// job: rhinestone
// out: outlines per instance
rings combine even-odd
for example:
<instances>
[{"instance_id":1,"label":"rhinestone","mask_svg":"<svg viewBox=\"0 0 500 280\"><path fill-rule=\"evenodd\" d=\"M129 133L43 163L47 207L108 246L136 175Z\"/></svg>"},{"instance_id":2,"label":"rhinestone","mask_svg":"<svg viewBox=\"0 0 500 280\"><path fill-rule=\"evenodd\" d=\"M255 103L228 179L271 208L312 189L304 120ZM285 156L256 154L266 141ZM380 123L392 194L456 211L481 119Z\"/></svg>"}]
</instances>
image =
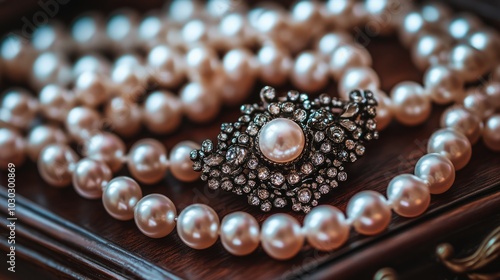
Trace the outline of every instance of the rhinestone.
<instances>
[{"instance_id":1,"label":"rhinestone","mask_svg":"<svg viewBox=\"0 0 500 280\"><path fill-rule=\"evenodd\" d=\"M313 167L312 164L308 163L306 163L302 165L301 170L304 174L309 174L313 171Z\"/></svg>"},{"instance_id":2,"label":"rhinestone","mask_svg":"<svg viewBox=\"0 0 500 280\"><path fill-rule=\"evenodd\" d=\"M321 193L317 192L314 192L314 198L316 199L320 199L321 197ZM310 203L312 203L316 200L314 200Z\"/></svg>"},{"instance_id":3,"label":"rhinestone","mask_svg":"<svg viewBox=\"0 0 500 280\"><path fill-rule=\"evenodd\" d=\"M328 105L331 101L331 97L329 95L325 94L321 94L319 97L319 101L324 105Z\"/></svg>"},{"instance_id":4,"label":"rhinestone","mask_svg":"<svg viewBox=\"0 0 500 280\"><path fill-rule=\"evenodd\" d=\"M242 190L243 190L244 193L250 193L251 192L251 188L248 186L244 186Z\"/></svg>"},{"instance_id":5,"label":"rhinestone","mask_svg":"<svg viewBox=\"0 0 500 280\"><path fill-rule=\"evenodd\" d=\"M290 173L287 178L288 183L291 185L297 184L300 180L300 178L299 174L298 174L294 172L292 173Z\"/></svg>"},{"instance_id":6,"label":"rhinestone","mask_svg":"<svg viewBox=\"0 0 500 280\"><path fill-rule=\"evenodd\" d=\"M366 124L366 127L370 130L375 130L376 128L376 123L373 119L369 119Z\"/></svg>"},{"instance_id":7,"label":"rhinestone","mask_svg":"<svg viewBox=\"0 0 500 280\"><path fill-rule=\"evenodd\" d=\"M263 99L269 101L270 101L276 98L276 95L275 90L273 87L267 86L263 88L260 93L261 99Z\"/></svg>"},{"instance_id":8,"label":"rhinestone","mask_svg":"<svg viewBox=\"0 0 500 280\"><path fill-rule=\"evenodd\" d=\"M340 150L339 156L342 160L346 160L348 156L348 152L344 150L342 150L341 152Z\"/></svg>"},{"instance_id":9,"label":"rhinestone","mask_svg":"<svg viewBox=\"0 0 500 280\"><path fill-rule=\"evenodd\" d=\"M327 153L331 151L331 144L327 142L326 142L322 144L320 149L322 149L320 150L324 153Z\"/></svg>"},{"instance_id":10,"label":"rhinestone","mask_svg":"<svg viewBox=\"0 0 500 280\"><path fill-rule=\"evenodd\" d=\"M367 133L365 136L365 139L369 141L372 140L373 137L371 133Z\"/></svg>"},{"instance_id":11,"label":"rhinestone","mask_svg":"<svg viewBox=\"0 0 500 280\"><path fill-rule=\"evenodd\" d=\"M338 180L341 181L346 181L347 179L347 173L345 172L339 172L338 175Z\"/></svg>"},{"instance_id":12,"label":"rhinestone","mask_svg":"<svg viewBox=\"0 0 500 280\"><path fill-rule=\"evenodd\" d=\"M320 183L320 184L324 182L324 178L321 176L317 176L316 178L316 182Z\"/></svg>"},{"instance_id":13,"label":"rhinestone","mask_svg":"<svg viewBox=\"0 0 500 280\"><path fill-rule=\"evenodd\" d=\"M318 205L318 201L317 200L313 200L311 203L312 206L314 207ZM319 200L319 197L318 198Z\"/></svg>"},{"instance_id":14,"label":"rhinestone","mask_svg":"<svg viewBox=\"0 0 500 280\"><path fill-rule=\"evenodd\" d=\"M258 176L260 180L267 180L269 177L270 174L269 170L265 167L263 167L258 169Z\"/></svg>"},{"instance_id":15,"label":"rhinestone","mask_svg":"<svg viewBox=\"0 0 500 280\"><path fill-rule=\"evenodd\" d=\"M211 169L211 167L207 165L204 165L202 169L202 172L205 173L209 173Z\"/></svg>"},{"instance_id":16,"label":"rhinestone","mask_svg":"<svg viewBox=\"0 0 500 280\"><path fill-rule=\"evenodd\" d=\"M276 198L274 201L274 206L278 208L283 208L286 204L286 200L285 200L281 198Z\"/></svg>"},{"instance_id":17,"label":"rhinestone","mask_svg":"<svg viewBox=\"0 0 500 280\"><path fill-rule=\"evenodd\" d=\"M299 99L300 93L298 91L294 90L290 90L290 92L289 90L287 94L288 98L292 101L295 101Z\"/></svg>"},{"instance_id":18,"label":"rhinestone","mask_svg":"<svg viewBox=\"0 0 500 280\"><path fill-rule=\"evenodd\" d=\"M311 108L311 102L309 100L305 100L302 104L302 107L307 110L310 110Z\"/></svg>"},{"instance_id":19,"label":"rhinestone","mask_svg":"<svg viewBox=\"0 0 500 280\"><path fill-rule=\"evenodd\" d=\"M249 136L246 134L241 134L238 138L238 142L242 144L244 144L248 143L249 139Z\"/></svg>"},{"instance_id":20,"label":"rhinestone","mask_svg":"<svg viewBox=\"0 0 500 280\"><path fill-rule=\"evenodd\" d=\"M213 145L212 141L208 140L204 140L202 143L202 145L201 150L206 153L210 153L213 149Z\"/></svg>"},{"instance_id":21,"label":"rhinestone","mask_svg":"<svg viewBox=\"0 0 500 280\"><path fill-rule=\"evenodd\" d=\"M196 171L200 171L202 167L201 162L197 161L193 163L193 170Z\"/></svg>"},{"instance_id":22,"label":"rhinestone","mask_svg":"<svg viewBox=\"0 0 500 280\"><path fill-rule=\"evenodd\" d=\"M271 114L276 115L280 113L280 109L278 104L275 103L271 103L270 105L269 103L268 110Z\"/></svg>"},{"instance_id":23,"label":"rhinestone","mask_svg":"<svg viewBox=\"0 0 500 280\"><path fill-rule=\"evenodd\" d=\"M231 168L228 164L224 164L221 169L222 172L226 174L230 173L231 172Z\"/></svg>"},{"instance_id":24,"label":"rhinestone","mask_svg":"<svg viewBox=\"0 0 500 280\"><path fill-rule=\"evenodd\" d=\"M342 120L341 119L340 124L344 127L349 131L353 131L357 127L355 123L353 121L347 120Z\"/></svg>"},{"instance_id":25,"label":"rhinestone","mask_svg":"<svg viewBox=\"0 0 500 280\"><path fill-rule=\"evenodd\" d=\"M250 122L251 119L249 115L244 115L238 118L239 123L240 122L246 123Z\"/></svg>"},{"instance_id":26,"label":"rhinestone","mask_svg":"<svg viewBox=\"0 0 500 280\"><path fill-rule=\"evenodd\" d=\"M333 167L331 167L327 169L327 176L331 178L334 178L337 174L337 169Z\"/></svg>"},{"instance_id":27,"label":"rhinestone","mask_svg":"<svg viewBox=\"0 0 500 280\"><path fill-rule=\"evenodd\" d=\"M254 119L255 124L258 124L256 125L261 126L265 124L268 120L267 116L263 114L257 114L255 118Z\"/></svg>"},{"instance_id":28,"label":"rhinestone","mask_svg":"<svg viewBox=\"0 0 500 280\"><path fill-rule=\"evenodd\" d=\"M308 100L309 98L307 94L303 93L302 94L301 93L299 97L300 99L300 100L304 102Z\"/></svg>"},{"instance_id":29,"label":"rhinestone","mask_svg":"<svg viewBox=\"0 0 500 280\"><path fill-rule=\"evenodd\" d=\"M323 154L319 153L315 153L312 157L312 163L317 166L322 164L324 162L325 158Z\"/></svg>"},{"instance_id":30,"label":"rhinestone","mask_svg":"<svg viewBox=\"0 0 500 280\"><path fill-rule=\"evenodd\" d=\"M334 180L330 182L330 186L333 188L339 187L338 186L338 182L335 180Z\"/></svg>"},{"instance_id":31,"label":"rhinestone","mask_svg":"<svg viewBox=\"0 0 500 280\"><path fill-rule=\"evenodd\" d=\"M200 179L203 181L207 181L208 178L207 175L203 174L200 176Z\"/></svg>"},{"instance_id":32,"label":"rhinestone","mask_svg":"<svg viewBox=\"0 0 500 280\"><path fill-rule=\"evenodd\" d=\"M299 189L298 196L298 200L303 203L308 203L310 201L311 197L311 191L309 189L305 188L304 188L300 190Z\"/></svg>"},{"instance_id":33,"label":"rhinestone","mask_svg":"<svg viewBox=\"0 0 500 280\"><path fill-rule=\"evenodd\" d=\"M217 189L219 186L219 181L216 179L210 179L209 181L208 179L208 184L209 188L213 189Z\"/></svg>"},{"instance_id":34,"label":"rhinestone","mask_svg":"<svg viewBox=\"0 0 500 280\"><path fill-rule=\"evenodd\" d=\"M249 186L253 188L254 186L255 188L256 182L252 180L251 180L250 180L247 182Z\"/></svg>"},{"instance_id":35,"label":"rhinestone","mask_svg":"<svg viewBox=\"0 0 500 280\"><path fill-rule=\"evenodd\" d=\"M222 182L221 187L222 189L226 191L230 191L233 187L233 183L231 181L227 180L226 180Z\"/></svg>"},{"instance_id":36,"label":"rhinestone","mask_svg":"<svg viewBox=\"0 0 500 280\"><path fill-rule=\"evenodd\" d=\"M245 162L245 161L247 157L248 153L247 149L244 148L239 146L231 146L228 150L226 154L226 158L227 162L232 163L230 164L240 165Z\"/></svg>"},{"instance_id":37,"label":"rhinestone","mask_svg":"<svg viewBox=\"0 0 500 280\"><path fill-rule=\"evenodd\" d=\"M297 121L302 122L306 120L307 116L307 115L306 111L301 109L298 109L294 111L294 119Z\"/></svg>"},{"instance_id":38,"label":"rhinestone","mask_svg":"<svg viewBox=\"0 0 500 280\"><path fill-rule=\"evenodd\" d=\"M339 160L335 159L333 162L333 165L337 167L341 166L342 164Z\"/></svg>"},{"instance_id":39,"label":"rhinestone","mask_svg":"<svg viewBox=\"0 0 500 280\"><path fill-rule=\"evenodd\" d=\"M248 174L248 178L251 179L255 179L257 177L256 173L252 171L253 172L249 172Z\"/></svg>"},{"instance_id":40,"label":"rhinestone","mask_svg":"<svg viewBox=\"0 0 500 280\"><path fill-rule=\"evenodd\" d=\"M246 179L244 175L242 174L238 176L234 179L234 182L239 185L242 185L246 183Z\"/></svg>"},{"instance_id":41,"label":"rhinestone","mask_svg":"<svg viewBox=\"0 0 500 280\"><path fill-rule=\"evenodd\" d=\"M363 145L359 145L357 146L355 151L358 156L362 156L363 155L365 151L365 147Z\"/></svg>"},{"instance_id":42,"label":"rhinestone","mask_svg":"<svg viewBox=\"0 0 500 280\"><path fill-rule=\"evenodd\" d=\"M350 153L350 158L351 162L355 162L357 159L356 155L354 153Z\"/></svg>"},{"instance_id":43,"label":"rhinestone","mask_svg":"<svg viewBox=\"0 0 500 280\"><path fill-rule=\"evenodd\" d=\"M221 126L221 130L227 133L232 133L233 131L233 125L232 127L231 123L223 123Z\"/></svg>"},{"instance_id":44,"label":"rhinestone","mask_svg":"<svg viewBox=\"0 0 500 280\"><path fill-rule=\"evenodd\" d=\"M247 127L246 131L249 135L253 136L257 135L257 134L259 130L259 129L256 125L252 124L251 124Z\"/></svg>"},{"instance_id":45,"label":"rhinestone","mask_svg":"<svg viewBox=\"0 0 500 280\"><path fill-rule=\"evenodd\" d=\"M271 210L272 206L270 202L268 201L263 202L260 206L261 210L265 212L267 212Z\"/></svg>"},{"instance_id":46,"label":"rhinestone","mask_svg":"<svg viewBox=\"0 0 500 280\"><path fill-rule=\"evenodd\" d=\"M217 169L212 169L210 172L210 177L215 177L215 178L220 176L220 171Z\"/></svg>"},{"instance_id":47,"label":"rhinestone","mask_svg":"<svg viewBox=\"0 0 500 280\"><path fill-rule=\"evenodd\" d=\"M367 109L367 111L369 115L374 116L376 115L376 111L374 107L371 107Z\"/></svg>"},{"instance_id":48,"label":"rhinestone","mask_svg":"<svg viewBox=\"0 0 500 280\"><path fill-rule=\"evenodd\" d=\"M242 195L243 193L241 188L240 187L236 187L233 189L233 193L234 193L238 195Z\"/></svg>"},{"instance_id":49,"label":"rhinestone","mask_svg":"<svg viewBox=\"0 0 500 280\"><path fill-rule=\"evenodd\" d=\"M285 180L284 176L280 173L276 172L271 175L271 183L276 186L279 186L283 184Z\"/></svg>"},{"instance_id":50,"label":"rhinestone","mask_svg":"<svg viewBox=\"0 0 500 280\"><path fill-rule=\"evenodd\" d=\"M192 160L196 160L198 157L198 151L196 150L192 150L190 153L190 159Z\"/></svg>"},{"instance_id":51,"label":"rhinestone","mask_svg":"<svg viewBox=\"0 0 500 280\"><path fill-rule=\"evenodd\" d=\"M218 140L222 141L226 141L228 138L227 134L223 133L220 133L217 138L218 138Z\"/></svg>"},{"instance_id":52,"label":"rhinestone","mask_svg":"<svg viewBox=\"0 0 500 280\"><path fill-rule=\"evenodd\" d=\"M289 102L285 102L282 104L282 108L285 113L292 113L294 109L295 105L293 103Z\"/></svg>"},{"instance_id":53,"label":"rhinestone","mask_svg":"<svg viewBox=\"0 0 500 280\"><path fill-rule=\"evenodd\" d=\"M259 189L258 192L258 197L263 200L267 199L269 196L269 192L265 189Z\"/></svg>"},{"instance_id":54,"label":"rhinestone","mask_svg":"<svg viewBox=\"0 0 500 280\"><path fill-rule=\"evenodd\" d=\"M336 143L340 143L343 141L344 137L344 131L340 128L335 126L328 128L328 133L330 138Z\"/></svg>"},{"instance_id":55,"label":"rhinestone","mask_svg":"<svg viewBox=\"0 0 500 280\"><path fill-rule=\"evenodd\" d=\"M373 137L374 139L378 139L379 138L379 134L378 131L374 131L373 133Z\"/></svg>"},{"instance_id":56,"label":"rhinestone","mask_svg":"<svg viewBox=\"0 0 500 280\"><path fill-rule=\"evenodd\" d=\"M346 140L345 144L347 148L347 149L351 150L355 147L355 143L354 141L349 139L350 140Z\"/></svg>"},{"instance_id":57,"label":"rhinestone","mask_svg":"<svg viewBox=\"0 0 500 280\"><path fill-rule=\"evenodd\" d=\"M252 113L254 109L252 105L248 104L244 104L246 105L242 105L240 108L241 113L245 114L249 114L248 115Z\"/></svg>"},{"instance_id":58,"label":"rhinestone","mask_svg":"<svg viewBox=\"0 0 500 280\"><path fill-rule=\"evenodd\" d=\"M302 207L302 211L307 214L308 213L311 211L311 207L307 205L303 206Z\"/></svg>"},{"instance_id":59,"label":"rhinestone","mask_svg":"<svg viewBox=\"0 0 500 280\"><path fill-rule=\"evenodd\" d=\"M354 139L358 139L360 138L362 134L362 130L359 128L354 132L353 133L353 137Z\"/></svg>"},{"instance_id":60,"label":"rhinestone","mask_svg":"<svg viewBox=\"0 0 500 280\"><path fill-rule=\"evenodd\" d=\"M224 159L221 155L217 154L213 154L209 156L204 158L203 160L206 165L211 166L217 166L221 163L222 163Z\"/></svg>"},{"instance_id":61,"label":"rhinestone","mask_svg":"<svg viewBox=\"0 0 500 280\"><path fill-rule=\"evenodd\" d=\"M254 205L255 206L259 205L260 201L258 197L251 195L248 198L248 202L250 205Z\"/></svg>"},{"instance_id":62,"label":"rhinestone","mask_svg":"<svg viewBox=\"0 0 500 280\"><path fill-rule=\"evenodd\" d=\"M325 194L329 193L330 189L330 187L328 185L324 184L320 186L319 190L321 194Z\"/></svg>"},{"instance_id":63,"label":"rhinestone","mask_svg":"<svg viewBox=\"0 0 500 280\"><path fill-rule=\"evenodd\" d=\"M321 131L317 131L314 136L314 138L316 142L320 142L324 140L325 136L325 134Z\"/></svg>"},{"instance_id":64,"label":"rhinestone","mask_svg":"<svg viewBox=\"0 0 500 280\"><path fill-rule=\"evenodd\" d=\"M299 203L295 203L294 205L293 203L292 210L297 212L301 210L301 204Z\"/></svg>"},{"instance_id":65,"label":"rhinestone","mask_svg":"<svg viewBox=\"0 0 500 280\"><path fill-rule=\"evenodd\" d=\"M258 160L254 158L253 158L249 160L247 164L248 168L253 169L255 169L258 165Z\"/></svg>"}]
</instances>

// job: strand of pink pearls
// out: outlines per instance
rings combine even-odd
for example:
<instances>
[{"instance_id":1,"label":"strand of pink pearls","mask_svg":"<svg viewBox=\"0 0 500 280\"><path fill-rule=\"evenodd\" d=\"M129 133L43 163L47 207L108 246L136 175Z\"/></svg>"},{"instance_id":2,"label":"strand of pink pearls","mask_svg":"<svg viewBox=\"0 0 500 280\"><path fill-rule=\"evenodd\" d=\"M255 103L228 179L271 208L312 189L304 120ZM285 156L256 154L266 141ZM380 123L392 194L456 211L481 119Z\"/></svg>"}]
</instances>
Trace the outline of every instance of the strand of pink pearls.
<instances>
[{"instance_id":1,"label":"strand of pink pearls","mask_svg":"<svg viewBox=\"0 0 500 280\"><path fill-rule=\"evenodd\" d=\"M428 153L438 152L444 155L430 154L422 157L417 164L415 176L407 174L395 177L389 184L387 199L375 192L362 192L352 198L347 208L348 219L337 209L330 206L318 207L306 216L303 229L290 215L280 214L272 216L265 221L259 234L258 224L249 214L238 212L226 216L221 223L213 210L205 205L192 205L183 210L177 218L177 230L182 240L190 247L201 249L211 246L218 238L219 232L224 247L236 255L246 254L255 250L261 240L264 250L274 258L283 259L292 257L300 250L305 238L314 247L321 250L331 250L343 244L347 238L351 226L357 231L363 234L376 234L385 229L390 221L391 208L401 216L412 217L421 214L427 208L429 201L429 193L440 193L446 191L453 183L455 170L462 168L468 162L471 152L470 141L457 130L479 139L481 122L470 117L475 111L465 106L451 109L443 116L444 120L453 119L447 115L461 116L458 123L442 122L447 126L454 127L435 132L429 141ZM172 231L175 224L176 209L167 197L156 194L141 199L140 187L133 180L123 177L116 178L105 184L105 176L97 176L88 181L101 182L95 186L106 185L103 196L103 202L107 211L114 217L120 219L131 219L134 212L137 225L147 235L153 237L163 236ZM106 166L98 161L84 159L82 163ZM409 95L415 98L415 94L408 94L408 87L404 87L402 96ZM413 90L419 93L416 97L426 96L413 85ZM496 139L483 132L483 137L488 145L487 139ZM72 171L70 160L67 165L68 173L78 174ZM320 238L325 232L330 234L326 240ZM394 111L396 118L401 121L403 117L398 118L398 110ZM117 199L118 194L127 197L123 200ZM397 101L396 96L393 89L393 101ZM158 213L167 213L166 217L162 214L158 219ZM281 241L281 246L277 246L275 241ZM495 119L491 116L487 123ZM99 175L98 171L93 171L94 175ZM499 143L493 141L493 147ZM403 107L410 107L407 102ZM402 111L408 113L410 109ZM63 153L64 158L68 153Z\"/></svg>"}]
</instances>

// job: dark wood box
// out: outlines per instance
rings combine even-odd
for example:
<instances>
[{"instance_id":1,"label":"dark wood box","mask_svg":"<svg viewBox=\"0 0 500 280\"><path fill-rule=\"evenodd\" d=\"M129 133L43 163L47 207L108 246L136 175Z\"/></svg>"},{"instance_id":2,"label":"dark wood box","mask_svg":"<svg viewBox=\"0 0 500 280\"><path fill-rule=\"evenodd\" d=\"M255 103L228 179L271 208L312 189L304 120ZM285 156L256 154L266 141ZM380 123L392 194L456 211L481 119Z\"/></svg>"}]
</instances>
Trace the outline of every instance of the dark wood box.
<instances>
[{"instance_id":1,"label":"dark wood box","mask_svg":"<svg viewBox=\"0 0 500 280\"><path fill-rule=\"evenodd\" d=\"M64 189L52 188L43 182L37 173L36 164L29 162L16 170L16 214L16 273L10 273L4 260L0 275L1 279L37 279L70 278L108 279L119 278L157 279L172 278L201 279L273 279L280 278L325 279L390 279L395 276L401 279L500 279L499 247L500 205L500 154L491 152L480 142L473 147L473 155L469 164L457 173L456 181L452 189L444 194L433 196L429 210L423 215L414 219L406 219L394 215L387 231L374 237L367 237L352 233L349 242L338 250L326 253L317 251L306 245L296 257L288 261L276 261L267 256L260 248L249 256L235 257L226 252L219 242L209 249L200 251L191 249L182 243L175 232L162 239L154 240L142 235L132 221L120 222L111 218L105 211L100 201L82 199L71 187ZM344 211L349 198L359 191L369 189L384 193L389 180L397 174L412 173L414 164L425 152L425 144L430 135L439 125L439 117L444 107L434 105L431 119L423 125L411 129L393 122L381 135L380 140L369 145L366 156L349 169L350 179L321 202L333 204ZM169 174L160 184L142 187L144 194L159 192L168 195L181 209L192 203L198 202L210 204L221 217L233 211L242 210L251 213L261 222L270 215L246 205L246 198L209 190L203 182L181 184ZM367 45L374 61L374 68L381 78L383 90L388 91L397 83L404 80L422 81L422 74L411 64L409 52L400 45L395 37L375 38ZM178 141L188 139L199 142L206 138L216 138L220 122L229 122L238 116L238 108L225 108L215 121L201 126L184 121L180 129L171 135L154 136L162 141L169 151ZM91 10L111 11L118 6L138 7L140 11L162 6L162 1L150 0L139 3L131 0L118 2L107 0L85 2L73 0L59 6L58 17L68 22L82 11ZM21 18L33 16L40 8L36 1L14 0L0 2L0 32L5 33L24 24ZM494 1L450 1L455 8L475 12L497 28L500 10ZM449 259L470 257L469 262L461 265L464 271L454 272L440 259L438 251L444 256L448 247L437 247L448 242L454 249ZM5 225L7 214L6 173L2 170L0 184L1 215ZM7 237L9 232L4 224L0 241L3 261L8 251ZM129 146L137 139L152 135L145 133L127 141ZM481 269L473 265L481 262L490 263ZM328 90L335 93L335 85L331 84ZM301 222L304 215L294 214ZM263 85L259 84L254 87L254 93ZM483 240L491 241L482 245Z\"/></svg>"}]
</instances>

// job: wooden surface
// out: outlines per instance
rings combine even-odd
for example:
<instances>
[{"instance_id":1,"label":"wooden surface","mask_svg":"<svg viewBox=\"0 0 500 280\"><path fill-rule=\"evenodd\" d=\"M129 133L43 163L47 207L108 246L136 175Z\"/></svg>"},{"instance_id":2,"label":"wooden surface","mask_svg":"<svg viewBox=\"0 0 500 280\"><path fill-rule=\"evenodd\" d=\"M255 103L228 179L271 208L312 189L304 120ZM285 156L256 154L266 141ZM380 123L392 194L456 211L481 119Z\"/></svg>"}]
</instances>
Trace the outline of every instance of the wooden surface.
<instances>
[{"instance_id":1,"label":"wooden surface","mask_svg":"<svg viewBox=\"0 0 500 280\"><path fill-rule=\"evenodd\" d=\"M423 275L430 279L442 279L450 275L436 260L432 248L440 242L472 236L457 246L467 248L479 244L479 238L494 226L500 225L500 201L498 195L500 188L500 154L491 152L480 142L473 147L473 155L469 165L458 172L454 186L446 194L432 196L430 208L423 216L408 220L394 215L387 231L375 237L365 237L352 233L349 242L337 251L325 253L314 250L306 245L296 257L288 261L276 261L267 256L260 248L249 256L235 257L226 252L219 241L210 249L199 251L191 249L182 243L175 232L162 239L151 239L141 234L132 221L122 222L112 219L105 211L100 200L87 200L78 196L72 188L60 189L52 188L43 182L37 173L35 164L29 162L16 170L17 194L26 198L18 200L18 264L19 272L12 276L2 269L0 276L28 279L35 275L40 278L67 277L112 278L158 278L217 279L323 278L343 279L347 277L356 279L371 277L380 267L391 266L407 278L419 279ZM323 199L320 203L334 205L344 210L349 199L360 190L373 190L384 193L390 178L402 173L411 173L416 162L425 152L426 141L437 127L443 107L434 106L430 120L423 125L409 128L394 122L380 134L380 139L369 144L365 156L348 168L349 179ZM168 174L160 184L143 187L143 194L158 193L167 194L181 210L191 203L205 203L213 207L221 218L229 212L241 210L252 214L261 222L273 212L265 214L256 208L247 205L246 198L222 191L210 191L203 181L184 185ZM411 63L408 51L401 47L394 37L373 39L367 47L373 57L375 70L380 76L383 90L388 91L398 82L407 80L420 81L422 75ZM129 147L137 139L152 136L162 141L169 151L178 141L189 140L200 142L206 138L215 139L221 122L234 121L238 115L238 108L224 108L218 118L209 124L199 125L184 121L181 127L171 135L152 135L146 132L127 141ZM2 201L2 218L5 217L5 191L2 186L0 194ZM6 251L6 228L2 227L1 249ZM331 83L325 91L335 96L336 84ZM255 101L261 84L255 86L253 96L249 101ZM0 184L5 185L7 175L3 171L0 176ZM292 214L302 222L303 214ZM129 175L124 169L118 175ZM289 85L280 89L283 93Z\"/></svg>"}]
</instances>

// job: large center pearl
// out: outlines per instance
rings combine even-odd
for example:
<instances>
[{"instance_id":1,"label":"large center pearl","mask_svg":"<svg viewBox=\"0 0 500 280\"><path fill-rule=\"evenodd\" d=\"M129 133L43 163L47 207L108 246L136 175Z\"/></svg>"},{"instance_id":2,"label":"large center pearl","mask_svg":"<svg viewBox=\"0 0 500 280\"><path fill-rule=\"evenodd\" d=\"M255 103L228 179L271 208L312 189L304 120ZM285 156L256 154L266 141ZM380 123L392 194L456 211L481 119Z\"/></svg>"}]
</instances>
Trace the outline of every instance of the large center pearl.
<instances>
[{"instance_id":1,"label":"large center pearl","mask_svg":"<svg viewBox=\"0 0 500 280\"><path fill-rule=\"evenodd\" d=\"M305 136L300 126L295 122L285 118L277 118L264 125L260 131L259 138L259 148L263 155L270 160L279 163L284 163L292 161L298 157L299 157L303 150L305 145Z\"/></svg>"}]
</instances>

